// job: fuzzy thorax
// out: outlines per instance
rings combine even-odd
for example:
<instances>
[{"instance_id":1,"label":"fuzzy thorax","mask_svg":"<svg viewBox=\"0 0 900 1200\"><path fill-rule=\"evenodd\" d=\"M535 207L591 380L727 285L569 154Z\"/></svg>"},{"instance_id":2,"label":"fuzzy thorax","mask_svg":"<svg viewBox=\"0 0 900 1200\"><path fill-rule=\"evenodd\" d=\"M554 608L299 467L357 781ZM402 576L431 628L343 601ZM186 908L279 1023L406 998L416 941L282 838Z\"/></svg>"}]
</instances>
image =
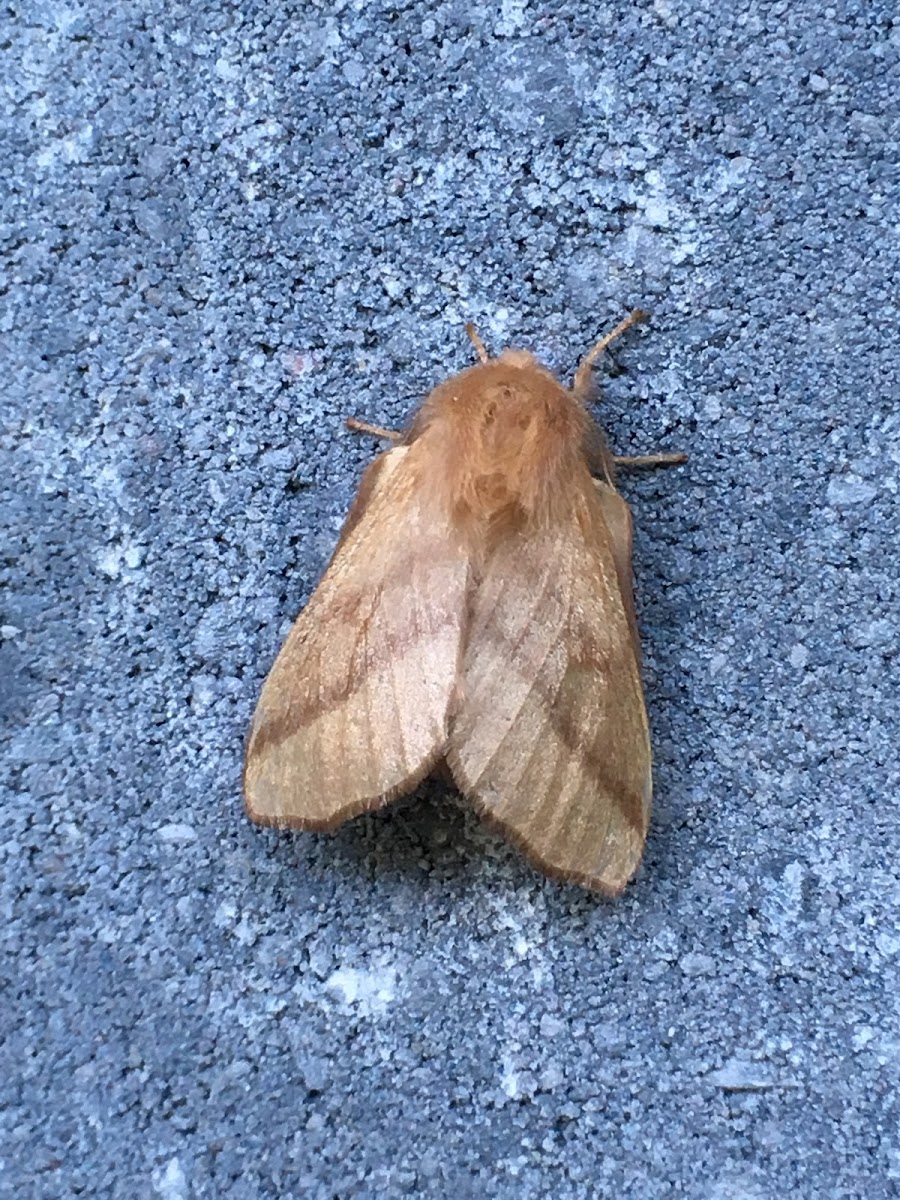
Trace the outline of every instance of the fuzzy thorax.
<instances>
[{"instance_id":1,"label":"fuzzy thorax","mask_svg":"<svg viewBox=\"0 0 900 1200\"><path fill-rule=\"evenodd\" d=\"M497 359L471 368L441 384L429 395L410 430L407 441L417 442L429 467L429 485L446 512L465 524L540 527L565 519L571 512L572 489L583 488L588 470L584 451L594 425L581 402L528 352L507 351Z\"/></svg>"}]
</instances>

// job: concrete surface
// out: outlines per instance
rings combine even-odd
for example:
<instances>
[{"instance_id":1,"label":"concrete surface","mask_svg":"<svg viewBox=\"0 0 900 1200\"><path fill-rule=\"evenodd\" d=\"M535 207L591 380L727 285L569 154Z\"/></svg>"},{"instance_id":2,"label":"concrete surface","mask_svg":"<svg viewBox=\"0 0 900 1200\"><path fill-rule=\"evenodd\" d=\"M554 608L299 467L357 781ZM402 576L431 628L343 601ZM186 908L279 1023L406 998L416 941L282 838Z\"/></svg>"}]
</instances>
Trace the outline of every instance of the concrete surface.
<instances>
[{"instance_id":1,"label":"concrete surface","mask_svg":"<svg viewBox=\"0 0 900 1200\"><path fill-rule=\"evenodd\" d=\"M429 4L119 4L105 17L85 5L23 1L2 16L3 712L1 1193L4 1197L333 1198L888 1197L900 1190L897 797L898 284L898 66L900 29L889 3L715 3ZM656 760L657 808L643 872L617 904L541 879L438 785L333 837L263 833L244 821L239 786L242 741L263 675L327 557L372 444L341 429L347 413L396 424L434 382L470 360L462 322L474 318L491 348L524 344L567 375L591 340L640 302L654 322L617 349L599 409L619 450L690 449L689 468L625 481L637 520L636 568Z\"/></svg>"}]
</instances>

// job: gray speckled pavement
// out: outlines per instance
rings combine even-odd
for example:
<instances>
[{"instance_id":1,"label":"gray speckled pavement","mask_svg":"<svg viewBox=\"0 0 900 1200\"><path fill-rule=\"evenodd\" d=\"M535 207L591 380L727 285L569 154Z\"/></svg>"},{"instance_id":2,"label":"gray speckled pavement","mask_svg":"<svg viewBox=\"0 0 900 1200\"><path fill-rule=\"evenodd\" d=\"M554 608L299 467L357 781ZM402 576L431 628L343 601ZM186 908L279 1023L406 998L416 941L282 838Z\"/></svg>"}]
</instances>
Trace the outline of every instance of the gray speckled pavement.
<instances>
[{"instance_id":1,"label":"gray speckled pavement","mask_svg":"<svg viewBox=\"0 0 900 1200\"><path fill-rule=\"evenodd\" d=\"M105 18L76 2L22 0L2 19L2 648L3 769L0 1195L21 1200L65 1198L639 1198L891 1197L900 1191L897 807L900 185L897 87L900 34L893 3L737 2L724 16L711 0L553 4L370 3L120 4ZM346 413L396 425L433 383L470 360L462 323L473 318L490 346L525 345L567 376L591 341L637 303L652 309L653 323L614 350L599 409L619 452L688 448L689 467L624 481L637 520L636 571L656 760L656 808L644 868L618 903L543 879L438 784L333 836L281 835L249 826L239 797L242 743L263 675L328 556L362 468L378 448L341 428Z\"/></svg>"}]
</instances>

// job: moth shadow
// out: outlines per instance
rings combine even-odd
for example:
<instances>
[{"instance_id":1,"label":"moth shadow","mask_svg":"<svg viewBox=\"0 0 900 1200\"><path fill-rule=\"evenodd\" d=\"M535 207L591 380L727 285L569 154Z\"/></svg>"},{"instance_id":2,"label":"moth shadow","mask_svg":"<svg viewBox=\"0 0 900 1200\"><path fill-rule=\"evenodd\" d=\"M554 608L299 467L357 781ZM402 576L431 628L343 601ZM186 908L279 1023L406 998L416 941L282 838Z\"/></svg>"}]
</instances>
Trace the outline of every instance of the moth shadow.
<instances>
[{"instance_id":1,"label":"moth shadow","mask_svg":"<svg viewBox=\"0 0 900 1200\"><path fill-rule=\"evenodd\" d=\"M485 850L482 841L484 831L478 818L453 786L437 778L428 778L413 792L392 802L380 810L365 814L350 821L331 834L319 835L321 853L328 856L331 868L374 881L392 879L421 880L424 876L445 885L459 884L480 873Z\"/></svg>"},{"instance_id":2,"label":"moth shadow","mask_svg":"<svg viewBox=\"0 0 900 1200\"><path fill-rule=\"evenodd\" d=\"M476 812L457 790L438 776L427 779L414 791L379 810L356 817L331 834L295 834L290 836L313 839L308 851L315 860L316 871L341 876L351 886L407 883L421 890L433 885L451 895L467 891L476 883L495 893L547 893L549 903L571 913L586 912L611 904L609 898L560 879L549 878L532 865L520 851Z\"/></svg>"}]
</instances>

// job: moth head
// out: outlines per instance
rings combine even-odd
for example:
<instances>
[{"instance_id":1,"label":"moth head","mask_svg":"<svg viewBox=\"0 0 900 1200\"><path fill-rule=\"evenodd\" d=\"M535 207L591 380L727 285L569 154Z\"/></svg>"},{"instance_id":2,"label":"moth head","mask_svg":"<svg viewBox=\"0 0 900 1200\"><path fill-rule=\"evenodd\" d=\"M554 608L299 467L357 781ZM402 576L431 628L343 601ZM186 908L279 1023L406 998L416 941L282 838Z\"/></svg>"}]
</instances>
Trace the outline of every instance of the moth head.
<instances>
[{"instance_id":1,"label":"moth head","mask_svg":"<svg viewBox=\"0 0 900 1200\"><path fill-rule=\"evenodd\" d=\"M499 356L499 361L519 370L536 370L546 374L546 370L534 354L526 350L506 349Z\"/></svg>"},{"instance_id":2,"label":"moth head","mask_svg":"<svg viewBox=\"0 0 900 1200\"><path fill-rule=\"evenodd\" d=\"M483 341L472 323L468 323L465 330L475 348L481 367L489 366L495 373L498 366L510 368L515 371L531 372L554 382L558 387L558 381L533 353L525 350L507 348L495 357L491 357Z\"/></svg>"}]
</instances>

